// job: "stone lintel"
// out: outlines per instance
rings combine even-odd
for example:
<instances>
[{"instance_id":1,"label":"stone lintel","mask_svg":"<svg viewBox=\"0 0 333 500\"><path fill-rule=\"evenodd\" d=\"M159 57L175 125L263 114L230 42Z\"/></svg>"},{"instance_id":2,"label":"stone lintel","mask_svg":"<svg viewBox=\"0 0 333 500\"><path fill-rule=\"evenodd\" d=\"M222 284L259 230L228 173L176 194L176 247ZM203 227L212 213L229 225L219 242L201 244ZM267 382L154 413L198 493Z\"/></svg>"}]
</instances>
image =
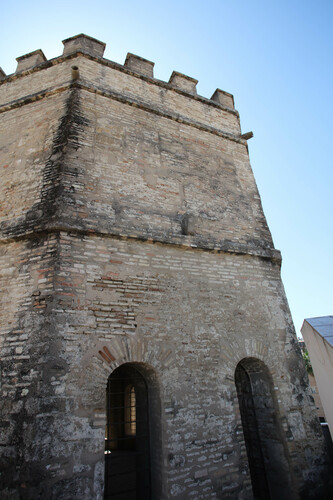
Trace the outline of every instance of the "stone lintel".
<instances>
[{"instance_id":1,"label":"stone lintel","mask_svg":"<svg viewBox=\"0 0 333 500\"><path fill-rule=\"evenodd\" d=\"M48 60L41 49L37 50L32 52L16 58L17 64L18 62L17 66L16 73L30 69Z\"/></svg>"},{"instance_id":2,"label":"stone lintel","mask_svg":"<svg viewBox=\"0 0 333 500\"><path fill-rule=\"evenodd\" d=\"M185 91L195 95L197 94L196 86L198 82L198 80L178 72L174 71L173 72L169 80L169 84L177 88Z\"/></svg>"},{"instance_id":3,"label":"stone lintel","mask_svg":"<svg viewBox=\"0 0 333 500\"><path fill-rule=\"evenodd\" d=\"M233 95L225 91L218 89L216 89L216 90L210 99L220 104L229 108L234 109L234 99Z\"/></svg>"},{"instance_id":4,"label":"stone lintel","mask_svg":"<svg viewBox=\"0 0 333 500\"><path fill-rule=\"evenodd\" d=\"M0 80L5 78L6 77L6 73L3 71L1 67L0 68Z\"/></svg>"},{"instance_id":5,"label":"stone lintel","mask_svg":"<svg viewBox=\"0 0 333 500\"><path fill-rule=\"evenodd\" d=\"M71 37L62 41L64 47L63 51L63 55L67 55L74 52L82 52L91 56L96 57L102 58L103 56L106 45L105 43L84 34L80 34L73 37Z\"/></svg>"},{"instance_id":6,"label":"stone lintel","mask_svg":"<svg viewBox=\"0 0 333 500\"><path fill-rule=\"evenodd\" d=\"M153 78L154 76L153 71L155 63L138 56L131 53L128 53L125 61L124 66L125 67L137 73Z\"/></svg>"}]
</instances>

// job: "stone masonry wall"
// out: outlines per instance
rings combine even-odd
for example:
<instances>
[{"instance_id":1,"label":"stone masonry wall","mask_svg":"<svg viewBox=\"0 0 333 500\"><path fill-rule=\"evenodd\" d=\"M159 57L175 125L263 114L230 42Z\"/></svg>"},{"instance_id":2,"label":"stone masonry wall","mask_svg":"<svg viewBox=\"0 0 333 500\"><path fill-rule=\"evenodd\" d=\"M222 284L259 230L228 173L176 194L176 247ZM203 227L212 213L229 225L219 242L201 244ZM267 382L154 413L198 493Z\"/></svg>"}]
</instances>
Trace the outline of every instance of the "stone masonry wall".
<instances>
[{"instance_id":1,"label":"stone masonry wall","mask_svg":"<svg viewBox=\"0 0 333 500\"><path fill-rule=\"evenodd\" d=\"M174 72L168 83L153 79L153 63L129 53L124 66L103 59L103 43L82 35L65 41L64 55L48 62L40 50L18 59L18 71L0 81L1 144L0 149L0 271L1 419L0 426L1 490L4 498L102 499L104 488L105 390L110 373L124 363L136 363L148 381L151 411L153 499L251 499L252 487L234 377L237 364L246 357L264 361L273 379L275 408L288 463L292 498L318 498L326 465L320 426L317 421L280 276L281 254L274 248L249 162L247 144L241 134L238 115L230 94L217 90L210 100L197 95L194 79Z\"/></svg>"},{"instance_id":2,"label":"stone masonry wall","mask_svg":"<svg viewBox=\"0 0 333 500\"><path fill-rule=\"evenodd\" d=\"M231 241L235 243L257 247L272 247L272 242L260 205L260 201L249 164L246 147L210 133L201 131L191 126L183 127L175 121L94 94L82 92L80 98L82 102L81 111L88 124L85 139L85 147L72 159L71 164L84 165L84 177L78 176L78 182L73 197L85 206L86 215L82 221L74 221L78 226L98 226L99 230L148 236L159 236L179 242L182 235L191 234L193 244L221 245L221 241ZM65 217L69 215L68 207L64 205ZM73 203L74 213L77 208ZM237 204L232 202L237 198Z\"/></svg>"},{"instance_id":3,"label":"stone masonry wall","mask_svg":"<svg viewBox=\"0 0 333 500\"><path fill-rule=\"evenodd\" d=\"M107 378L112 369L125 362L135 361L153 368L159 380L162 411L164 483L164 498L250 498L251 488L233 376L238 362L245 357L254 357L265 361L273 377L283 427L287 437L291 467L296 485L302 482L301 473L311 474L311 467L301 459L315 419L309 408L309 394L302 396L302 366L293 349L294 335L285 318L286 304L279 276L279 266L260 259L172 247L89 236L81 237L62 232L59 240L38 241L33 252L30 244L25 250L30 262L21 276L27 273L31 281L25 282L25 300L16 314L20 319L6 339L4 369L7 422L5 447L16 467L20 464L20 492L28 487L28 499L44 493L51 498L70 498L73 492L86 498L99 497L103 488L103 456L105 413L105 389ZM320 457L320 440L311 452ZM61 264L52 272L55 254Z\"/></svg>"},{"instance_id":4,"label":"stone masonry wall","mask_svg":"<svg viewBox=\"0 0 333 500\"><path fill-rule=\"evenodd\" d=\"M63 257L57 289L66 293L67 301L57 311L60 336L64 339L63 356L71 370L61 382L63 394L72 397L83 422L88 417L94 426L101 426L100 442L103 442L105 384L110 370L126 362L136 361L155 368L160 383L163 436L163 460L166 472L164 488L166 498L250 498L249 474L238 409L234 373L237 363L246 356L264 360L272 374L283 427L287 437L289 458L296 490L303 481L302 473L310 474L309 465L303 460L305 440L317 422L309 406L309 393L302 394L304 385L302 365L294 350L294 337L291 324L286 323L286 303L280 281L278 265L255 258L181 249L151 244L93 237L77 238L64 233L61 240ZM317 444L312 443L314 453L319 457L321 452L320 433Z\"/></svg>"},{"instance_id":5,"label":"stone masonry wall","mask_svg":"<svg viewBox=\"0 0 333 500\"><path fill-rule=\"evenodd\" d=\"M0 440L1 490L4 498L18 498L29 490L30 484L40 481L41 475L36 457L40 457L39 437L41 420L39 415L47 410L48 398L52 384L52 347L49 339L54 337L51 315L53 296L53 284L56 248L56 237L51 235L33 240L11 242L0 246L1 323L1 436ZM56 412L56 403L51 405L52 412Z\"/></svg>"},{"instance_id":6,"label":"stone masonry wall","mask_svg":"<svg viewBox=\"0 0 333 500\"><path fill-rule=\"evenodd\" d=\"M45 196L45 191L51 184L45 165L50 156L60 118L64 112L63 94L58 94L47 100L43 100L28 104L24 107L14 108L0 114L1 118L0 126L1 130L1 161L0 208L0 221L2 234L8 232L7 227L14 223L18 226L24 221L26 225L37 224L42 215L36 208Z\"/></svg>"}]
</instances>

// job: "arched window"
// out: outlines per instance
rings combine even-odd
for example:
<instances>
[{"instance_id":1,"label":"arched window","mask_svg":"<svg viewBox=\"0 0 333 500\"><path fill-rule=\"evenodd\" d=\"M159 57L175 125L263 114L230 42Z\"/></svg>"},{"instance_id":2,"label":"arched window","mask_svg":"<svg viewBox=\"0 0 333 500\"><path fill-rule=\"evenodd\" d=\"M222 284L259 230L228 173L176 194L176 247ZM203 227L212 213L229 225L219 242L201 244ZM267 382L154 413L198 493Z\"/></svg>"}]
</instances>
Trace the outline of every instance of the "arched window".
<instances>
[{"instance_id":1,"label":"arched window","mask_svg":"<svg viewBox=\"0 0 333 500\"><path fill-rule=\"evenodd\" d=\"M148 394L147 385L143 376L136 367L130 364L124 364L115 370L110 376L108 380L106 395L107 419L105 442L105 489L104 498L116 500L147 500L151 499L150 476L150 444L149 427Z\"/></svg>"},{"instance_id":2,"label":"arched window","mask_svg":"<svg viewBox=\"0 0 333 500\"><path fill-rule=\"evenodd\" d=\"M292 491L286 452L283 439L283 432L281 428L277 406L274 395L272 379L268 369L264 363L254 358L245 358L237 366L235 373L235 380L248 459L251 477L254 499L259 500L279 500L290 497Z\"/></svg>"},{"instance_id":3,"label":"arched window","mask_svg":"<svg viewBox=\"0 0 333 500\"><path fill-rule=\"evenodd\" d=\"M136 436L136 399L135 388L133 384L129 384L125 387L124 400L124 427L125 435L130 436Z\"/></svg>"}]
</instances>

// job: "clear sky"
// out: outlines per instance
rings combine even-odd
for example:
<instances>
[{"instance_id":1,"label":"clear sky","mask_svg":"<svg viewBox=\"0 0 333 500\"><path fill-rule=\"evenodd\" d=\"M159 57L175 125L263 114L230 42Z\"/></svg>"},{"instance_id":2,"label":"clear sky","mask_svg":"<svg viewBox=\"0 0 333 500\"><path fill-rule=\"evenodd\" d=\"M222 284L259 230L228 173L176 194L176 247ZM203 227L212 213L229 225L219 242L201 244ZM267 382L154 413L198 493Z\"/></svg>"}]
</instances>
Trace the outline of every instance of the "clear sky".
<instances>
[{"instance_id":1,"label":"clear sky","mask_svg":"<svg viewBox=\"0 0 333 500\"><path fill-rule=\"evenodd\" d=\"M8 75L16 70L16 58L41 47L48 59L61 55L63 39L83 32L106 43L105 57L123 65L128 51L155 62L155 77L167 81L174 69L199 80L197 93L209 98L217 87L234 94L236 107L240 112L242 132L254 131L254 138L249 141L250 158L276 248L281 250L283 258L282 275L296 330L298 335L304 318L333 314L332 292L333 278L332 252L333 244L332 218L333 206L332 140L333 44L333 0L246 0L182 0L165 2L146 0L121 2L112 0L97 1L74 0L51 2L12 0L1 5L0 66Z\"/></svg>"}]
</instances>

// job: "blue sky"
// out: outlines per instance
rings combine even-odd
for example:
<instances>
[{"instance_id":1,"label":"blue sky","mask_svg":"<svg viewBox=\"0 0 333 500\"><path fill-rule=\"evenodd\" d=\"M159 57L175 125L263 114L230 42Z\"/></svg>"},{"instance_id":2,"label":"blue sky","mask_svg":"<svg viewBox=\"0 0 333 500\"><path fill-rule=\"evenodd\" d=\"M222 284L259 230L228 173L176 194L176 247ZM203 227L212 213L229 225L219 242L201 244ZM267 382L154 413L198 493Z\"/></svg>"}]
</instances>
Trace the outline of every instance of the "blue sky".
<instances>
[{"instance_id":1,"label":"blue sky","mask_svg":"<svg viewBox=\"0 0 333 500\"><path fill-rule=\"evenodd\" d=\"M26 2L13 0L2 5L2 23L0 45L0 66L8 75L16 70L16 57L41 48L48 59L62 54L62 40L83 32L106 43L105 57L123 65L127 52L132 52L155 62L155 77L167 81L174 69L198 79L198 93L209 98L217 87L234 94L236 107L240 113L243 132L254 131L254 137L249 143L250 158L275 245L283 255L282 275L297 334L305 317L333 314L332 294L333 272L332 260L333 234L331 223L333 204L332 142L333 36L333 1L298 0L262 1L224 0L152 2L148 0L119 2L115 1L59 1L50 3L35 1Z\"/></svg>"}]
</instances>

